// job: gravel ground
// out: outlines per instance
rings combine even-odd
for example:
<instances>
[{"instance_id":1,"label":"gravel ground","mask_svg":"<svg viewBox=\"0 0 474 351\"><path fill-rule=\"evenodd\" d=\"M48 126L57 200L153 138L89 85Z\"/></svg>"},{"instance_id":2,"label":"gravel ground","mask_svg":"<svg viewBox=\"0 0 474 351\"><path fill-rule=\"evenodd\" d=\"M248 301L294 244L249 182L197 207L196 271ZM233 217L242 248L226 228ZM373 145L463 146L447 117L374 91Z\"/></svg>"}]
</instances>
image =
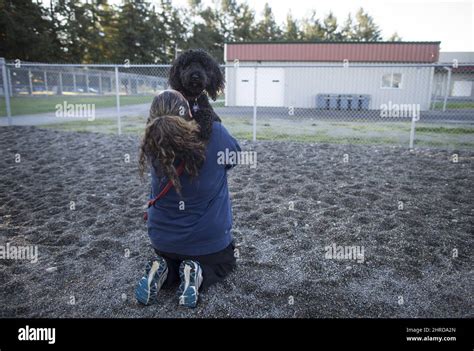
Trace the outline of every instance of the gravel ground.
<instances>
[{"instance_id":1,"label":"gravel ground","mask_svg":"<svg viewBox=\"0 0 474 351\"><path fill-rule=\"evenodd\" d=\"M394 147L353 146L280 142L242 142L243 149L258 151L258 166L255 170L241 164L229 173L229 181L234 213L234 234L239 252L238 268L225 283L213 287L203 294L197 309L189 310L178 306L174 290L162 290L158 304L146 307L139 306L134 299L134 288L147 260L153 256L142 217L149 187L140 181L137 174L138 137L44 130L33 127L2 127L0 133L0 245L20 246L37 245L39 261L0 259L0 317L343 317L474 317L473 300L473 208L474 152L459 151L458 163L452 162L453 151L423 149L414 152ZM357 246L364 249L363 257L339 259L326 257L326 246ZM15 162L15 154L20 154L20 162Z\"/></svg>"}]
</instances>

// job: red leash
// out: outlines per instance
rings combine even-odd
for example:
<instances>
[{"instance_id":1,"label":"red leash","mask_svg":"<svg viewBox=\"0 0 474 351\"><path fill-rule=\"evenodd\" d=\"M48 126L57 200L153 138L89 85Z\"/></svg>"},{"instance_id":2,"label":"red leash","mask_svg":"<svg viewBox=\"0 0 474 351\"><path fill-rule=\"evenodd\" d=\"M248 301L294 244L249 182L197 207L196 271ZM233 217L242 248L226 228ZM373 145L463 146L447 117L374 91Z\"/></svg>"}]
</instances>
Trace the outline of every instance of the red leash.
<instances>
[{"instance_id":1,"label":"red leash","mask_svg":"<svg viewBox=\"0 0 474 351\"><path fill-rule=\"evenodd\" d=\"M149 208L155 204L158 200L167 194L169 190L173 187L173 184L171 180L169 180L165 187L163 189L155 198L148 201L148 208ZM185 168L184 161L182 161L178 166L176 170L177 172L178 177L181 176ZM146 210L143 217L146 222L148 218L148 214Z\"/></svg>"}]
</instances>

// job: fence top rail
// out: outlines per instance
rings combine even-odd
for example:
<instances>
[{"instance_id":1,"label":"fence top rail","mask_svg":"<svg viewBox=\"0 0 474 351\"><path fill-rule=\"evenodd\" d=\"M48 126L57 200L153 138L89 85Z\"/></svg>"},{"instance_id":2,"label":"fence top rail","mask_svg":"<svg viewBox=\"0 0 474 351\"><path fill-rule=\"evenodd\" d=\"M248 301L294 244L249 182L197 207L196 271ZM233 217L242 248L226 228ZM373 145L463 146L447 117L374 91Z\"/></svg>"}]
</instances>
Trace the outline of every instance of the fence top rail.
<instances>
[{"instance_id":1,"label":"fence top rail","mask_svg":"<svg viewBox=\"0 0 474 351\"><path fill-rule=\"evenodd\" d=\"M474 63L458 63L456 66L452 63L448 63L440 64L442 63L430 64L419 64L409 63L405 64L397 63L390 64L390 63L350 63L345 64L341 62L342 63L326 64L301 64L303 65L295 64L271 64L273 65L265 64L245 64L245 63L221 65L222 67L229 68L237 68L241 67L250 68L257 68L261 67L268 68L352 68L361 68L394 67L416 67L420 68L423 67L444 68L442 67L450 68L469 67L473 67Z\"/></svg>"},{"instance_id":2,"label":"fence top rail","mask_svg":"<svg viewBox=\"0 0 474 351\"><path fill-rule=\"evenodd\" d=\"M38 67L34 68L23 67L21 68L15 68L16 71L30 71L33 73L40 73L59 74L57 73L65 74L82 75L80 76L86 75L90 77L97 77L101 76L105 77L110 76L114 76L114 70L62 70L55 70L51 69L43 68L42 69ZM138 73L134 73L120 72L121 76L126 78L151 79L159 81L163 79L167 79L166 77L162 77L154 75L147 75Z\"/></svg>"},{"instance_id":3,"label":"fence top rail","mask_svg":"<svg viewBox=\"0 0 474 351\"><path fill-rule=\"evenodd\" d=\"M66 64L44 63L22 63L18 64L14 63L7 63L6 66L12 66L16 67L18 65L21 67L109 67L114 68L116 67L121 68L144 67L153 67L151 68L165 67L167 68L172 66L169 64Z\"/></svg>"},{"instance_id":4,"label":"fence top rail","mask_svg":"<svg viewBox=\"0 0 474 351\"><path fill-rule=\"evenodd\" d=\"M341 67L345 68L358 67L368 67L366 68L380 67L450 67L454 68L459 67L474 66L474 62L465 62L455 64L451 62L445 63L428 63L424 64L416 63L365 63L339 62L331 64L326 63L302 64L250 64L241 62L237 65L233 63L220 65L223 68L227 68L248 67L246 68L259 67L286 68L330 68ZM144 68L167 68L171 67L171 64L66 64L44 63L20 63L20 67L66 67L77 68L86 67L135 68L143 67ZM15 63L6 63L7 66L14 67L19 65Z\"/></svg>"}]
</instances>

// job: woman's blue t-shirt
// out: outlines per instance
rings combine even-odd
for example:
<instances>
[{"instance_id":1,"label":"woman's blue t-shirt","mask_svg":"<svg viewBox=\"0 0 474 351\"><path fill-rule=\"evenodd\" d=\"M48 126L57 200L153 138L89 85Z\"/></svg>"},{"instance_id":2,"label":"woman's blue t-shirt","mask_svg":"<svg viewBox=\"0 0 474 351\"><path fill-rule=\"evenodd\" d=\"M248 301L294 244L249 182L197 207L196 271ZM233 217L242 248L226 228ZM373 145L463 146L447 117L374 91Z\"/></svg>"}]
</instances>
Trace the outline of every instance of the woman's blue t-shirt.
<instances>
[{"instance_id":1,"label":"woman's blue t-shirt","mask_svg":"<svg viewBox=\"0 0 474 351\"><path fill-rule=\"evenodd\" d=\"M181 175L180 180L182 188L180 197L173 188L152 207L148 208L148 231L153 247L163 252L173 253L192 256L204 255L217 252L227 247L231 242L232 212L227 180L227 171L231 166L222 163L218 156L218 152L237 152L241 151L239 144L229 133L221 123L214 122L212 133L207 146L206 157L198 176L192 179L186 174ZM152 193L150 197L154 198L164 187L168 180L166 177L158 177L152 167Z\"/></svg>"}]
</instances>

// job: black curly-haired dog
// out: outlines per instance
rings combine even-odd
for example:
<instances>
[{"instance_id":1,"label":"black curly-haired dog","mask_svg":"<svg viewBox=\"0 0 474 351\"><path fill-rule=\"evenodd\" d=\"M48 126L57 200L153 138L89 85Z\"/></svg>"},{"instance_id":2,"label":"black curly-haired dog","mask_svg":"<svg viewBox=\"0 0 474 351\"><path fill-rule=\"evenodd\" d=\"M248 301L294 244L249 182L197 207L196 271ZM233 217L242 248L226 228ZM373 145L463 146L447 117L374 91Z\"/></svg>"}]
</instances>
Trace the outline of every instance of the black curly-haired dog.
<instances>
[{"instance_id":1,"label":"black curly-haired dog","mask_svg":"<svg viewBox=\"0 0 474 351\"><path fill-rule=\"evenodd\" d=\"M219 92L223 90L225 85L225 79L216 60L209 55L204 49L191 49L184 52L173 62L169 75L169 84L172 89L180 91L185 96L188 101L192 111L193 117L200 126L202 139L208 140L212 131L212 122L215 121L221 122L221 120L214 111L208 99L210 98L215 101Z\"/></svg>"}]
</instances>

